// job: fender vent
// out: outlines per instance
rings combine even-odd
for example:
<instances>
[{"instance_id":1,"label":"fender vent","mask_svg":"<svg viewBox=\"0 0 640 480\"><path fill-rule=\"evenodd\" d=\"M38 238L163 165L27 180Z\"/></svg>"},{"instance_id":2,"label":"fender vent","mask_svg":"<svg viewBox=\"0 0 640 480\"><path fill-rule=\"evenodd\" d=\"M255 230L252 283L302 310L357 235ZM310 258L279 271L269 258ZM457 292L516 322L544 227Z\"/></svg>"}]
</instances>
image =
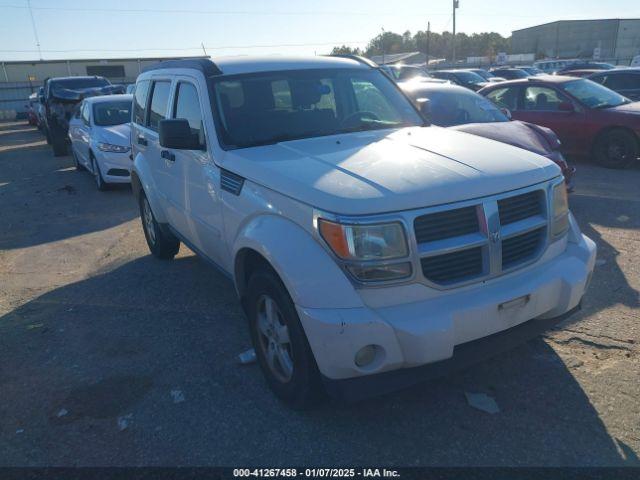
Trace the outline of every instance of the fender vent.
<instances>
[{"instance_id":1,"label":"fender vent","mask_svg":"<svg viewBox=\"0 0 640 480\"><path fill-rule=\"evenodd\" d=\"M240 195L243 185L245 179L227 170L221 169L221 188L237 196Z\"/></svg>"}]
</instances>

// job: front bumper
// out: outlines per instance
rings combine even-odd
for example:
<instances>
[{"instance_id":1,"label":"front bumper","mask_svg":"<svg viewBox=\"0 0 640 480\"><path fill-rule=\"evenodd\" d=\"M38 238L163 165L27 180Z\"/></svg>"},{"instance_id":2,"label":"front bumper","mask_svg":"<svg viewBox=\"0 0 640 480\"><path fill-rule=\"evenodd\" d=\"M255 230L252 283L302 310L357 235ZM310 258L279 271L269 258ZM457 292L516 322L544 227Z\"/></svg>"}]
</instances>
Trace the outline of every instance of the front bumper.
<instances>
[{"instance_id":1,"label":"front bumper","mask_svg":"<svg viewBox=\"0 0 640 480\"><path fill-rule=\"evenodd\" d=\"M348 378L356 385L364 382L367 377L388 378L385 372L396 373L404 378L412 375L402 372L456 357L461 346L527 324L532 325L525 330L536 331L572 311L579 305L589 282L595 263L596 245L588 238L575 230L570 232L566 247L562 252L548 259L543 258L534 266L496 279L436 295L424 300L378 308L364 307L348 309L312 309L296 307L321 373L328 382L343 386ZM355 355L363 346L376 345L376 357L368 366L360 367L355 364ZM395 381L390 381L391 390L397 388ZM378 388L377 394L390 389Z\"/></svg>"},{"instance_id":2,"label":"front bumper","mask_svg":"<svg viewBox=\"0 0 640 480\"><path fill-rule=\"evenodd\" d=\"M108 183L130 183L131 179L130 174L132 166L132 162L130 158L130 152L121 153L103 152L96 148L95 153L104 181Z\"/></svg>"}]
</instances>

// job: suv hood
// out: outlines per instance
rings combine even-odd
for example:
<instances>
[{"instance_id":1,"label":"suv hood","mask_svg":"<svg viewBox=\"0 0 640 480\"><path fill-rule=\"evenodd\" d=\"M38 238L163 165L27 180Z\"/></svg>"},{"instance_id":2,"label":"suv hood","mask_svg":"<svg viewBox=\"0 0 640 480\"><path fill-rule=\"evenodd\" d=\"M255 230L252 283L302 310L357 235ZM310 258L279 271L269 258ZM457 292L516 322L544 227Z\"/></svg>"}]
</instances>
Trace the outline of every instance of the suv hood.
<instances>
[{"instance_id":1,"label":"suv hood","mask_svg":"<svg viewBox=\"0 0 640 480\"><path fill-rule=\"evenodd\" d=\"M371 131L290 141L272 145L227 151L220 159L223 167L254 182L310 205L330 212L348 215L370 214L412 209L454 202L491 195L520 188L548 180L561 174L560 169L552 162L534 153L474 135L432 126L427 128L413 127L396 130Z\"/></svg>"}]
</instances>

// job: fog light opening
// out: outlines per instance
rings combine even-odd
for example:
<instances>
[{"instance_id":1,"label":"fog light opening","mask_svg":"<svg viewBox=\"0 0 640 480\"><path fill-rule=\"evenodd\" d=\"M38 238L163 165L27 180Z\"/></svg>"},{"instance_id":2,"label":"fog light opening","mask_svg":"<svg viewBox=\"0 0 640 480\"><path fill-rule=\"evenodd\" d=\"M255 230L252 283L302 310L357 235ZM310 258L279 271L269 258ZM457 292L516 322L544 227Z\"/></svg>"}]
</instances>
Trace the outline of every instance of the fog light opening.
<instances>
[{"instance_id":1,"label":"fog light opening","mask_svg":"<svg viewBox=\"0 0 640 480\"><path fill-rule=\"evenodd\" d=\"M376 357L377 349L375 345L366 345L357 352L355 356L355 364L359 367L365 367L369 365L374 361Z\"/></svg>"}]
</instances>

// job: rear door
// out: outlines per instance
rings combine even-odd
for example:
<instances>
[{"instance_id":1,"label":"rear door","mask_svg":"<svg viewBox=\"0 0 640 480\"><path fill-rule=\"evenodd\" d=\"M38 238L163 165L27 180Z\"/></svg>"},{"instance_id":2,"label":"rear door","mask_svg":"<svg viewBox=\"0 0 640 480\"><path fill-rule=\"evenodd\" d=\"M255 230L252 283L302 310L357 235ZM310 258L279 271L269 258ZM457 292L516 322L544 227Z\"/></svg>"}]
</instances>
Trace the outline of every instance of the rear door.
<instances>
[{"instance_id":1,"label":"rear door","mask_svg":"<svg viewBox=\"0 0 640 480\"><path fill-rule=\"evenodd\" d=\"M158 133L160 121L169 117L169 109L171 94L172 82L170 78L157 77L152 79L149 95L148 112L144 132L144 137L146 145L146 153L158 194L170 224L183 235L187 233L182 209L179 202L180 192L176 191L177 185L174 180L177 174L173 171L177 168L174 160L167 155L168 151L160 146Z\"/></svg>"}]
</instances>

